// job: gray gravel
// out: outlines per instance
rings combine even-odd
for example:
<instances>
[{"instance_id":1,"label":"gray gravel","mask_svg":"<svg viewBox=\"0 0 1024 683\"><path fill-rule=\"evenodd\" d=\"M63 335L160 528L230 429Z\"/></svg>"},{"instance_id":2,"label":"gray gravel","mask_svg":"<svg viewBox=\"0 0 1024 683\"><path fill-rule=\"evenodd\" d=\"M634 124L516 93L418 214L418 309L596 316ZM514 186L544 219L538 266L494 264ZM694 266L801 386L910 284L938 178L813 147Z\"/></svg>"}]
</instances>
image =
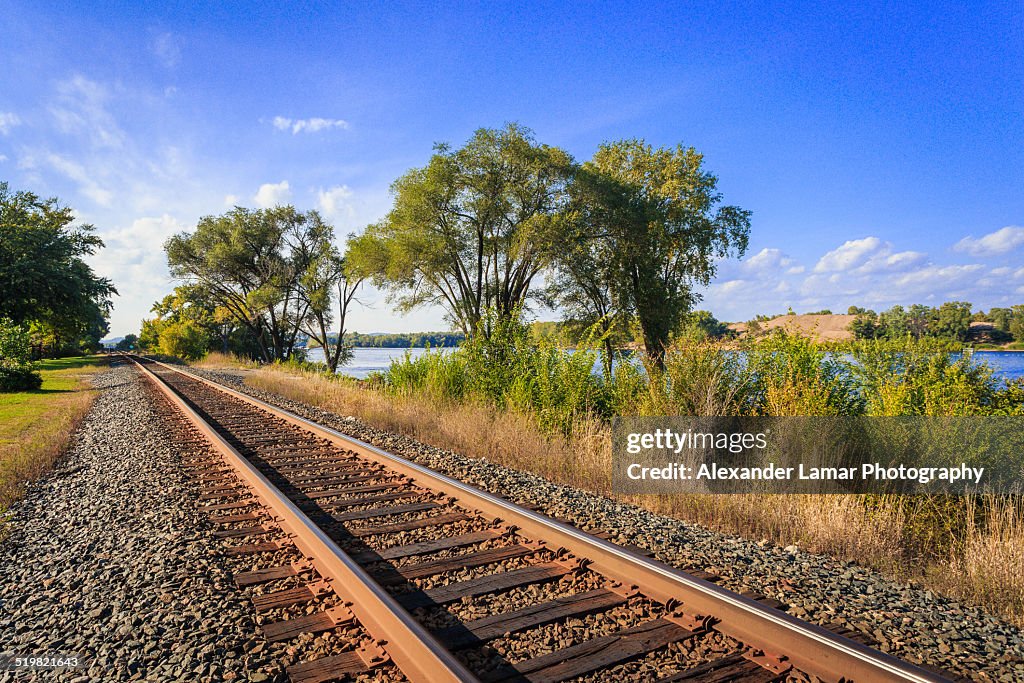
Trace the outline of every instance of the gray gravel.
<instances>
[{"instance_id":1,"label":"gray gravel","mask_svg":"<svg viewBox=\"0 0 1024 683\"><path fill-rule=\"evenodd\" d=\"M61 672L17 673L0 671L0 680L114 681L123 680L172 681L272 681L275 667L254 624L252 606L235 588L204 516L194 507L194 492L160 426L134 368L121 366L98 375L95 382L102 391L68 453L56 470L31 486L25 499L13 507L8 536L0 545L0 652L23 656L79 653L91 658L89 668Z\"/></svg>"},{"instance_id":2,"label":"gray gravel","mask_svg":"<svg viewBox=\"0 0 1024 683\"><path fill-rule=\"evenodd\" d=\"M822 555L807 553L794 546L784 548L731 536L564 486L555 485L542 478L482 460L473 459L366 425L353 417L322 410L244 385L244 372L195 371L211 378L221 380L250 394L476 486L576 524L587 530L612 532L614 542L649 548L657 558L683 568L703 569L725 577L720 584L737 591L753 590L788 603L792 615L820 624L839 623L876 640L879 648L909 661L941 668L979 681L1024 682L1024 632L983 611L936 594L914 584L900 583L865 568Z\"/></svg>"}]
</instances>

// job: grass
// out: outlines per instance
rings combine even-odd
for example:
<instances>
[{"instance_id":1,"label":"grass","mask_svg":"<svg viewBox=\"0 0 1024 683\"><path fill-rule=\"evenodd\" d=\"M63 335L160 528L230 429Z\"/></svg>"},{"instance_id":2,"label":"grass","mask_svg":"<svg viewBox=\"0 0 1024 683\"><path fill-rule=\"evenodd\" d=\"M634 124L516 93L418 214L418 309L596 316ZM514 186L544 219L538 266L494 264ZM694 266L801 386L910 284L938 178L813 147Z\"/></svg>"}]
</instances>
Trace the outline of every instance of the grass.
<instances>
[{"instance_id":1,"label":"grass","mask_svg":"<svg viewBox=\"0 0 1024 683\"><path fill-rule=\"evenodd\" d=\"M871 567L898 578L919 580L932 589L980 605L1020 625L1024 625L1024 505L1019 497L939 498L924 496L784 495L733 494L723 495L622 496L611 491L611 433L607 424L595 419L577 419L566 434L545 430L535 414L502 409L477 400L449 400L420 392L387 392L358 382L279 367L256 369L245 380L254 387L344 415L352 415L374 427L398 432L430 445L481 458L668 515L755 540L767 540L779 545L797 544L808 551L826 553Z\"/></svg>"},{"instance_id":2,"label":"grass","mask_svg":"<svg viewBox=\"0 0 1024 683\"><path fill-rule=\"evenodd\" d=\"M93 402L96 392L88 388L87 378L105 365L108 359L102 355L45 360L39 365L43 382L40 389L32 391L0 393L0 514L23 495L25 483L38 477L50 469L67 446L72 435Z\"/></svg>"},{"instance_id":3,"label":"grass","mask_svg":"<svg viewBox=\"0 0 1024 683\"><path fill-rule=\"evenodd\" d=\"M229 353L227 354L219 352L210 352L206 356L199 360L189 363L197 368L212 369L222 369L226 368L239 369L249 369L259 367L259 362Z\"/></svg>"}]
</instances>

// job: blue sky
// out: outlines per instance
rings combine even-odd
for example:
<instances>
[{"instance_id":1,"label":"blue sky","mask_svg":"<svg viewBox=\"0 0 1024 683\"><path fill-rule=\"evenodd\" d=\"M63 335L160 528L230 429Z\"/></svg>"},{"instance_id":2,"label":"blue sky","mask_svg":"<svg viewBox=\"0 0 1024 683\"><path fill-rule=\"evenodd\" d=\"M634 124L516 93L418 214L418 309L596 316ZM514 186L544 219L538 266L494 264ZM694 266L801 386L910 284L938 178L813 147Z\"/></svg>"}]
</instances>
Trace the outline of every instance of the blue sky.
<instances>
[{"instance_id":1,"label":"blue sky","mask_svg":"<svg viewBox=\"0 0 1024 683\"><path fill-rule=\"evenodd\" d=\"M862 3L854 7L749 3L655 4L513 3L306 5L216 3L155 8L139 3L83 2L72 8L11 0L0 5L0 178L16 188L59 197L100 230L108 246L92 263L119 287L111 334L133 332L153 302L171 289L160 245L168 236L236 203L251 206L283 201L325 212L343 236L382 216L389 207L388 186L404 170L425 163L436 140L460 144L477 128L516 120L534 129L538 138L585 160L601 141L635 136L657 145L684 143L702 151L727 201L753 211L752 245L744 260L724 262L702 305L724 320L744 320L760 312L802 311L966 299L981 307L1024 302L1024 10L1019 3ZM396 317L378 294L367 290L350 326L358 332L443 328L438 310Z\"/></svg>"}]
</instances>

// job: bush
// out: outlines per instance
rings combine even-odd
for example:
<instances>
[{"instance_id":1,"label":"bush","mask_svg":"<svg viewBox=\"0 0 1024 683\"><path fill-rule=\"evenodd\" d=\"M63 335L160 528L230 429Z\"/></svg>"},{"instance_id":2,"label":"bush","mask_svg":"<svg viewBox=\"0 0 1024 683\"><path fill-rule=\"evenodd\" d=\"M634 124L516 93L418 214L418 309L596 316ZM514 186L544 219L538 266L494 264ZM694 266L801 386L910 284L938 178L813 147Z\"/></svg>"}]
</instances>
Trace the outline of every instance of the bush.
<instances>
[{"instance_id":1,"label":"bush","mask_svg":"<svg viewBox=\"0 0 1024 683\"><path fill-rule=\"evenodd\" d=\"M0 318L0 391L4 392L30 390L37 389L41 386L42 380L33 363L30 362L31 344L28 330L24 326L16 325L10 318Z\"/></svg>"},{"instance_id":2,"label":"bush","mask_svg":"<svg viewBox=\"0 0 1024 683\"><path fill-rule=\"evenodd\" d=\"M25 327L16 324L9 318L0 318L0 359L17 365L29 363L31 355L31 344L29 332Z\"/></svg>"},{"instance_id":3,"label":"bush","mask_svg":"<svg viewBox=\"0 0 1024 683\"><path fill-rule=\"evenodd\" d=\"M195 323L189 320L178 322L172 322L165 325L159 333L159 350L166 355L175 356L187 360L196 360L204 356L209 345L209 341L206 331Z\"/></svg>"},{"instance_id":4,"label":"bush","mask_svg":"<svg viewBox=\"0 0 1024 683\"><path fill-rule=\"evenodd\" d=\"M0 360L0 392L8 392L40 389L42 382L42 378L32 365L27 363L22 364L10 363L5 360Z\"/></svg>"}]
</instances>

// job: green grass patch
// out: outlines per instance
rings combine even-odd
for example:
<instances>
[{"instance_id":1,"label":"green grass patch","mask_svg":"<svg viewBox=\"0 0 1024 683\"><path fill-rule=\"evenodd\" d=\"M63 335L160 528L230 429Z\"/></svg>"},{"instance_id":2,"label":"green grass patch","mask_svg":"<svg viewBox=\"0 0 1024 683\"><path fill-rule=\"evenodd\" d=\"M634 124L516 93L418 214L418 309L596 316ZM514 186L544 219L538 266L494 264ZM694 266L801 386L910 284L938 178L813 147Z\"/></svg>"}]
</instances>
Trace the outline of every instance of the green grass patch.
<instances>
[{"instance_id":1,"label":"green grass patch","mask_svg":"<svg viewBox=\"0 0 1024 683\"><path fill-rule=\"evenodd\" d=\"M66 446L79 423L90 407L96 392L90 389L87 382L89 376L107 364L109 360L107 356L87 356L45 360L38 365L43 381L39 390L5 393L0 393L0 513L21 496L25 483L49 470Z\"/></svg>"}]
</instances>

